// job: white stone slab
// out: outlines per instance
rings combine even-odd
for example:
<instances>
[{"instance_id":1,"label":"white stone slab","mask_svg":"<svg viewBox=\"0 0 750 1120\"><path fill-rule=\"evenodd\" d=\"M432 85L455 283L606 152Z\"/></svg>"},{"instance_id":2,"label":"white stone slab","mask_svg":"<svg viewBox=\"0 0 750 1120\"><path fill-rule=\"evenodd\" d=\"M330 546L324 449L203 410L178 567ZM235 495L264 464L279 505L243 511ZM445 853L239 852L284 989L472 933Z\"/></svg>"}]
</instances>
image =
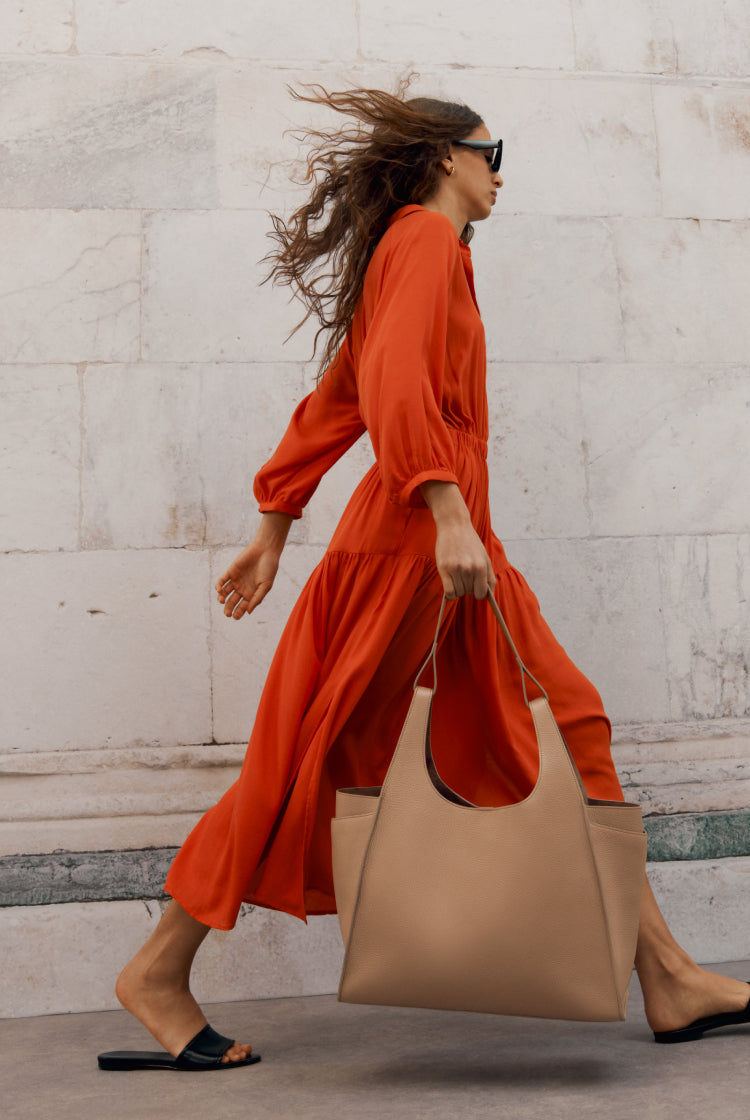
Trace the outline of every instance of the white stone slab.
<instances>
[{"instance_id":1,"label":"white stone slab","mask_svg":"<svg viewBox=\"0 0 750 1120\"><path fill-rule=\"evenodd\" d=\"M657 542L651 539L610 539L602 540L505 541L510 562L522 572L540 601L542 614L572 659L598 688L611 721L621 724L670 718L665 643L662 627Z\"/></svg>"},{"instance_id":2,"label":"white stone slab","mask_svg":"<svg viewBox=\"0 0 750 1120\"><path fill-rule=\"evenodd\" d=\"M624 344L613 239L606 221L546 216L516 216L503 214L493 217L480 228L472 244L478 301L487 330L488 354L491 360L518 362L604 361L624 358Z\"/></svg>"},{"instance_id":3,"label":"white stone slab","mask_svg":"<svg viewBox=\"0 0 750 1120\"><path fill-rule=\"evenodd\" d=\"M23 821L0 821L0 856L19 854L43 854L54 851L88 851L137 850L143 847L179 847L203 814L202 810L191 813L173 813L167 816L149 814L141 816L97 817Z\"/></svg>"},{"instance_id":4,"label":"white stone slab","mask_svg":"<svg viewBox=\"0 0 750 1120\"><path fill-rule=\"evenodd\" d=\"M273 248L267 234L272 227L266 214L250 211L171 212L152 214L146 218L143 303L143 357L149 361L220 362L306 361L311 355L314 330L310 323L284 345L285 339L302 318L305 308L297 301L290 303L289 289L260 284L268 269L258 262Z\"/></svg>"},{"instance_id":5,"label":"white stone slab","mask_svg":"<svg viewBox=\"0 0 750 1120\"><path fill-rule=\"evenodd\" d=\"M656 721L613 728L613 741L636 750L648 750L650 744L663 744L665 750L671 749L670 744L688 744L687 749L694 749L690 744L695 744L696 757L713 758L717 751L724 751L724 744L742 743L743 758L750 738L750 719L723 718L714 720ZM736 748L726 748L733 757Z\"/></svg>"},{"instance_id":6,"label":"white stone slab","mask_svg":"<svg viewBox=\"0 0 750 1120\"><path fill-rule=\"evenodd\" d=\"M750 527L748 511L748 472L750 468L750 367L695 365L659 365L588 365L581 368L582 399L592 523L594 534L632 536L708 532L741 532Z\"/></svg>"},{"instance_id":7,"label":"white stone slab","mask_svg":"<svg viewBox=\"0 0 750 1120\"><path fill-rule=\"evenodd\" d=\"M655 215L661 212L656 138L650 88L642 83L571 79L556 73L499 77L495 69L470 68L459 70L446 69L422 73L418 89L449 100L464 101L483 116L491 133L504 139L501 173L503 184L493 214L545 214L589 217L595 215ZM484 225L477 223L477 242L486 235ZM496 266L505 275L501 248Z\"/></svg>"},{"instance_id":8,"label":"white stone slab","mask_svg":"<svg viewBox=\"0 0 750 1120\"><path fill-rule=\"evenodd\" d=\"M490 429L488 464L493 527L498 536L511 539L586 536L589 530L586 502L586 486L582 440L582 425L576 367L567 365L490 363L488 370L488 390Z\"/></svg>"},{"instance_id":9,"label":"white stone slab","mask_svg":"<svg viewBox=\"0 0 750 1120\"><path fill-rule=\"evenodd\" d=\"M232 766L243 757L238 745L211 743L124 746L89 750L60 750L53 752L17 752L3 757L3 772L7 774L39 776L63 774L91 775L113 769L199 772L204 769L223 765Z\"/></svg>"},{"instance_id":10,"label":"white stone slab","mask_svg":"<svg viewBox=\"0 0 750 1120\"><path fill-rule=\"evenodd\" d=\"M666 814L671 813L698 813L728 810L747 809L750 805L750 780L748 763L737 763L726 781L706 784L704 768L697 766L686 781L673 780L663 789L654 778L651 770L633 769L631 776L620 777L626 799L634 800L641 806L644 813Z\"/></svg>"},{"instance_id":11,"label":"white stone slab","mask_svg":"<svg viewBox=\"0 0 750 1120\"><path fill-rule=\"evenodd\" d=\"M660 908L675 938L695 960L705 963L747 959L750 949L750 857L734 857L717 860L673 861L648 864L648 877Z\"/></svg>"},{"instance_id":12,"label":"white stone slab","mask_svg":"<svg viewBox=\"0 0 750 1120\"><path fill-rule=\"evenodd\" d=\"M61 53L69 51L73 42L73 14L74 0L36 0L32 3L22 3L17 0L0 0L0 53L9 54Z\"/></svg>"},{"instance_id":13,"label":"white stone slab","mask_svg":"<svg viewBox=\"0 0 750 1120\"><path fill-rule=\"evenodd\" d=\"M78 540L80 431L80 404L77 374L73 367L51 365L42 367L8 366L0 370L0 396L2 415L0 430L0 549L7 551L40 549L75 548Z\"/></svg>"},{"instance_id":14,"label":"white stone slab","mask_svg":"<svg viewBox=\"0 0 750 1120\"><path fill-rule=\"evenodd\" d=\"M750 751L747 736L741 738L650 743L641 745L621 743L613 749L613 756L626 797L637 801L646 813L691 813L743 809L750 805Z\"/></svg>"},{"instance_id":15,"label":"white stone slab","mask_svg":"<svg viewBox=\"0 0 750 1120\"><path fill-rule=\"evenodd\" d=\"M530 0L521 7L512 0L500 0L460 14L450 5L434 5L425 0L413 0L407 6L392 0L359 0L361 53L368 59L409 62L419 65L438 63L460 66L526 67L556 69L572 69L574 65L574 35L569 7L554 0Z\"/></svg>"},{"instance_id":16,"label":"white stone slab","mask_svg":"<svg viewBox=\"0 0 750 1120\"><path fill-rule=\"evenodd\" d=\"M668 73L676 70L677 50L671 23L661 4L651 0L624 0L618 5L614 21L612 9L606 9L596 0L571 0L576 42L576 67L582 70Z\"/></svg>"},{"instance_id":17,"label":"white stone slab","mask_svg":"<svg viewBox=\"0 0 750 1120\"><path fill-rule=\"evenodd\" d=\"M4 1016L11 1017L118 1008L114 987L118 973L156 927L164 904L153 902L101 902L32 907L10 907L0 912L3 947L15 966L2 972L0 990ZM193 990L199 1001L224 1001L328 993L336 990L343 954L336 916L311 917L307 926L289 915L243 906L236 928L231 934L213 931L201 949L195 964Z\"/></svg>"},{"instance_id":18,"label":"white stone slab","mask_svg":"<svg viewBox=\"0 0 750 1120\"><path fill-rule=\"evenodd\" d=\"M696 813L747 808L750 804L750 721L724 718L707 721L650 725L646 728L627 726L613 728L613 756L626 796L635 800L649 813Z\"/></svg>"},{"instance_id":19,"label":"white stone slab","mask_svg":"<svg viewBox=\"0 0 750 1120\"><path fill-rule=\"evenodd\" d=\"M281 67L267 63L235 61L215 71L217 97L215 130L216 172L222 207L248 208L287 213L302 202L309 188L302 185L304 147L293 134L308 128L338 129L346 123L346 119L323 107L293 101L286 87L290 85L300 90L304 84L322 84L330 90L348 89L361 84L392 88L390 75L374 71L368 74L359 67L342 63L319 67Z\"/></svg>"},{"instance_id":20,"label":"white stone slab","mask_svg":"<svg viewBox=\"0 0 750 1120\"><path fill-rule=\"evenodd\" d=\"M668 216L725 219L747 219L750 215L750 93L748 88L691 86L681 85L655 85L652 90L659 147L659 162L664 214Z\"/></svg>"},{"instance_id":21,"label":"white stone slab","mask_svg":"<svg viewBox=\"0 0 750 1120\"><path fill-rule=\"evenodd\" d=\"M211 610L211 640L212 644L214 736L218 742L247 742L251 733L258 702L275 649L292 608L311 572L322 556L324 548L287 544L273 588L253 614L239 619L226 618L218 601L214 601ZM238 553L239 548L221 550L212 558L211 587Z\"/></svg>"},{"instance_id":22,"label":"white stone slab","mask_svg":"<svg viewBox=\"0 0 750 1120\"><path fill-rule=\"evenodd\" d=\"M139 213L131 211L105 210L0 210L0 320L0 362L66 362L135 360L138 354L141 240Z\"/></svg>"},{"instance_id":23,"label":"white stone slab","mask_svg":"<svg viewBox=\"0 0 750 1120\"><path fill-rule=\"evenodd\" d=\"M257 504L252 492L253 476L270 455L286 427L294 406L302 395L302 367L289 364L154 365L141 363L133 366L88 367L84 379L83 539L87 547L169 547L249 540L257 519Z\"/></svg>"},{"instance_id":24,"label":"white stone slab","mask_svg":"<svg viewBox=\"0 0 750 1120\"><path fill-rule=\"evenodd\" d=\"M579 69L657 73L701 74L734 77L746 77L750 64L750 19L746 0L724 0L719 6L710 0L622 0L615 9L601 4L598 0L571 0L576 40L576 64Z\"/></svg>"},{"instance_id":25,"label":"white stone slab","mask_svg":"<svg viewBox=\"0 0 750 1120\"><path fill-rule=\"evenodd\" d=\"M205 810L215 803L236 777L245 752L245 744L220 745L213 743L194 746L176 746L20 753L0 755L0 855L44 853L54 851L97 851L179 846Z\"/></svg>"},{"instance_id":26,"label":"white stone slab","mask_svg":"<svg viewBox=\"0 0 750 1120\"><path fill-rule=\"evenodd\" d=\"M0 682L3 693L2 747L10 751L84 749L142 743L207 742L211 737L208 625L209 582L207 557L197 552L170 550L9 555L0 559L5 625Z\"/></svg>"},{"instance_id":27,"label":"white stone slab","mask_svg":"<svg viewBox=\"0 0 750 1120\"><path fill-rule=\"evenodd\" d=\"M333 915L310 916L306 924L287 914L243 906L235 931L213 931L196 962L194 991L199 1002L219 1000L234 1001L243 998L272 998L280 996L327 994L337 990L343 959L343 946L337 917ZM240 990L254 994L241 997Z\"/></svg>"},{"instance_id":28,"label":"white stone slab","mask_svg":"<svg viewBox=\"0 0 750 1120\"><path fill-rule=\"evenodd\" d=\"M220 56L265 59L308 59L333 60L350 58L357 50L356 7L348 0L319 0L314 7L304 8L288 2L261 5L245 0L215 0L211 3L155 4L150 0L76 0L77 46L80 53L142 55L175 58L187 55L198 58Z\"/></svg>"},{"instance_id":29,"label":"white stone slab","mask_svg":"<svg viewBox=\"0 0 750 1120\"><path fill-rule=\"evenodd\" d=\"M626 342L626 359L631 362L676 362L747 363L750 359L750 316L746 315L750 286L750 222L609 219L616 244Z\"/></svg>"},{"instance_id":30,"label":"white stone slab","mask_svg":"<svg viewBox=\"0 0 750 1120\"><path fill-rule=\"evenodd\" d=\"M4 816L11 820L26 821L124 817L155 815L168 816L174 813L202 813L216 803L239 774L239 766L216 765L199 770L189 769L120 766L116 763L107 769L97 768L82 773L72 766L69 773L15 775L11 780L0 778L0 802Z\"/></svg>"},{"instance_id":31,"label":"white stone slab","mask_svg":"<svg viewBox=\"0 0 750 1120\"><path fill-rule=\"evenodd\" d=\"M726 535L666 538L659 542L663 603L671 695L672 719L696 718L747 717L750 712L750 535Z\"/></svg>"},{"instance_id":32,"label":"white stone slab","mask_svg":"<svg viewBox=\"0 0 750 1120\"><path fill-rule=\"evenodd\" d=\"M4 142L0 205L9 207L100 208L180 208L216 206L217 199L214 152L215 76L208 66L179 66L135 60L76 58L5 63L3 97L0 101L0 131Z\"/></svg>"}]
</instances>

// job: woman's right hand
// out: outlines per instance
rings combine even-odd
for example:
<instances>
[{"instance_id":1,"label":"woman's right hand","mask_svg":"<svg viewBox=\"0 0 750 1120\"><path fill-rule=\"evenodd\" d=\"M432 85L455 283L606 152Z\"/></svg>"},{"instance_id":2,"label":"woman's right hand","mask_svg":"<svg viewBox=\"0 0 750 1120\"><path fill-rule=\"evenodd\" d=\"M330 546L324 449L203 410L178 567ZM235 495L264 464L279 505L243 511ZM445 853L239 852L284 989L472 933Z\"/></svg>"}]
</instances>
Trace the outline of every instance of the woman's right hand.
<instances>
[{"instance_id":1,"label":"woman's right hand","mask_svg":"<svg viewBox=\"0 0 750 1120\"><path fill-rule=\"evenodd\" d=\"M435 553L436 564L448 601L467 594L480 599L485 598L490 590L494 590L496 580L489 557L481 540L471 524L442 526L438 524Z\"/></svg>"},{"instance_id":2,"label":"woman's right hand","mask_svg":"<svg viewBox=\"0 0 750 1120\"><path fill-rule=\"evenodd\" d=\"M435 558L446 596L450 601L467 593L479 598L485 598L490 590L494 590L496 579L490 558L479 536L472 525L468 510L457 484L435 480L421 484L420 490L435 519L436 529Z\"/></svg>"},{"instance_id":3,"label":"woman's right hand","mask_svg":"<svg viewBox=\"0 0 750 1120\"><path fill-rule=\"evenodd\" d=\"M277 573L281 554L293 519L289 515L278 512L267 512L262 515L261 525L252 542L235 559L215 583L219 602L223 604L225 616L237 619L251 613L262 601L270 590Z\"/></svg>"}]
</instances>

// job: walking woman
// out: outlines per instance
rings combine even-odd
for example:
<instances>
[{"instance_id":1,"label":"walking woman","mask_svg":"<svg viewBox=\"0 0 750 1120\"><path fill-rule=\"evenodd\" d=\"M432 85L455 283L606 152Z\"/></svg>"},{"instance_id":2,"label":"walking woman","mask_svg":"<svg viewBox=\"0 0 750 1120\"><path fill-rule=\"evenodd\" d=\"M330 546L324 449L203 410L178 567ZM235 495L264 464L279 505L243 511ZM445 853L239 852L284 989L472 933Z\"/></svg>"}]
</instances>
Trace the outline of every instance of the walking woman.
<instances>
[{"instance_id":1,"label":"walking woman","mask_svg":"<svg viewBox=\"0 0 750 1120\"><path fill-rule=\"evenodd\" d=\"M258 1060L248 1041L231 1041L213 1032L189 990L193 957L210 928L232 929L242 901L300 916L335 912L329 833L336 788L382 784L408 707L415 674L430 646L443 592L449 597L438 655L441 684L433 706L433 755L442 780L476 805L505 805L526 797L537 781L538 759L533 724L522 699L516 664L483 600L492 588L526 665L549 692L551 706L591 797L623 800L610 751L610 725L596 690L571 662L541 617L537 600L491 530L488 496L485 334L475 296L470 247L473 223L488 218L503 182L499 170L502 146L475 112L463 105L360 89L331 94L317 87L297 98L322 104L358 122L335 134L318 133L309 161L311 197L287 222L274 218L273 275L294 289L327 333L319 385L297 408L277 450L254 480L262 518L257 534L216 583L225 615L236 620L250 614L271 590L292 519L300 517L323 475L366 430L378 460L355 490L321 562L311 575L290 616L265 683L241 776L192 831L173 863L165 886L172 899L158 927L118 979L117 996L169 1053L160 1055L101 1055L101 1068L233 1068ZM750 1020L749 985L699 968L674 941L646 883L636 959L649 1024L661 1041L679 1041L679 1030L707 1017L706 1027Z\"/></svg>"}]
</instances>

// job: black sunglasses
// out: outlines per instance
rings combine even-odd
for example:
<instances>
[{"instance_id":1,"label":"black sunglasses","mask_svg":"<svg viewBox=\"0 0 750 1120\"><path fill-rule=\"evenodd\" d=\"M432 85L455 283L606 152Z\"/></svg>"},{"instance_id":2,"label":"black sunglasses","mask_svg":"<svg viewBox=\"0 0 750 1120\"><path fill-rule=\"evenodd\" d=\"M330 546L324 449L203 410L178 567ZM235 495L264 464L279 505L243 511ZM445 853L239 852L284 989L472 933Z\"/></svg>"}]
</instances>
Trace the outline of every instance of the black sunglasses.
<instances>
[{"instance_id":1,"label":"black sunglasses","mask_svg":"<svg viewBox=\"0 0 750 1120\"><path fill-rule=\"evenodd\" d=\"M477 150L494 150L494 156L490 164L491 170L495 173L499 170L502 158L503 143L502 139L495 141L471 140L457 140L452 142L457 146L462 146Z\"/></svg>"}]
</instances>

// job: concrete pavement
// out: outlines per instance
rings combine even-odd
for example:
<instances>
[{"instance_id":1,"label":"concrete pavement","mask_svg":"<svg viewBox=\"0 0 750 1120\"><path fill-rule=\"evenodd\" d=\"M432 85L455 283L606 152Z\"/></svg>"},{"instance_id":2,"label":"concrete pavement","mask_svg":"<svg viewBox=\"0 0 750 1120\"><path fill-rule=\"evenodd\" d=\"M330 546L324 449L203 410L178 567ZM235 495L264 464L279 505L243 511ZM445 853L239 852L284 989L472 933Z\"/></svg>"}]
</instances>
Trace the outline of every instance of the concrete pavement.
<instances>
[{"instance_id":1,"label":"concrete pavement","mask_svg":"<svg viewBox=\"0 0 750 1120\"><path fill-rule=\"evenodd\" d=\"M645 1021L638 983L634 976L627 1023L583 1024L466 1014L343 1005L333 995L217 1004L206 1008L211 1023L223 1033L251 1041L264 1060L256 1066L201 1075L166 1072L104 1073L96 1068L97 1051L124 1048L155 1048L144 1030L123 1011L51 1016L0 1021L3 1120L190 1120L249 1120L332 1120L446 1120L506 1117L510 1120L700 1120L748 1120L750 1113L748 1070L750 1027L729 1028L692 1043L666 1047L655 1044ZM750 980L750 962L711 966L729 975Z\"/></svg>"}]
</instances>

